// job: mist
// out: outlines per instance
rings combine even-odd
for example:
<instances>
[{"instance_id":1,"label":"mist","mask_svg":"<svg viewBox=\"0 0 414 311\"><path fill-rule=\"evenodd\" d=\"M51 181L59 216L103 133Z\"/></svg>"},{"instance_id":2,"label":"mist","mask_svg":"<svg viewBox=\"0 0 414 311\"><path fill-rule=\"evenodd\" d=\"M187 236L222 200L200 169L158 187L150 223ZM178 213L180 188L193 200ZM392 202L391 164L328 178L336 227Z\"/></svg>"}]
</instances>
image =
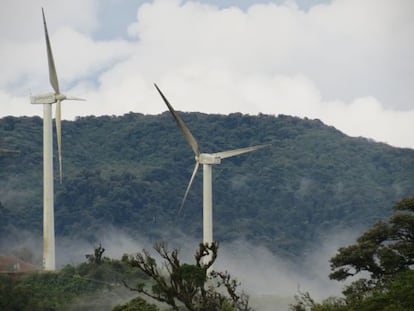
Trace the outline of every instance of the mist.
<instances>
[{"instance_id":1,"label":"mist","mask_svg":"<svg viewBox=\"0 0 414 311\"><path fill-rule=\"evenodd\" d=\"M352 243L356 240L358 230L332 231L328 238L308 250L303 257L289 260L271 252L266 247L252 244L244 240L240 240L227 244L222 244L219 249L219 255L214 269L228 271L241 282L243 290L250 296L252 305L256 311L289 310L289 304L294 303L294 296L300 292L309 292L315 301L321 301L331 296L341 296L342 287L346 284L331 280L328 277L330 272L329 259L335 255L338 248Z\"/></svg>"},{"instance_id":2,"label":"mist","mask_svg":"<svg viewBox=\"0 0 414 311\"><path fill-rule=\"evenodd\" d=\"M257 311L289 310L289 304L294 302L294 296L300 292L309 292L316 301L320 301L331 296L340 296L344 283L329 280L329 258L333 257L339 247L348 245L354 242L360 230L339 231L335 230L325 235L326 239L309 247L305 255L292 261L273 253L265 247L260 245L254 245L243 239L230 242L220 243L218 257L213 268L218 271L227 271L242 284L240 288L249 295L252 307ZM123 254L134 254L146 249L157 258L152 242L146 237L135 238L121 230L111 227L106 227L102 232L98 232L94 243L83 240L75 240L63 237L56 237L56 259L57 267L61 268L67 264L75 265L86 261L85 254L91 254L100 243L105 249L104 256L115 259L120 259ZM41 267L42 247L41 235L24 231L9 237L3 237L0 241L0 252L4 254L25 255L25 259ZM177 248L180 253L180 257L183 262L194 263L194 255L199 243L196 239L174 232L170 239L165 239L170 249ZM128 300L134 294L125 292L114 295L114 301L112 305L120 303L119 299ZM170 236L166 232L163 236ZM119 292L121 289L113 289Z\"/></svg>"}]
</instances>

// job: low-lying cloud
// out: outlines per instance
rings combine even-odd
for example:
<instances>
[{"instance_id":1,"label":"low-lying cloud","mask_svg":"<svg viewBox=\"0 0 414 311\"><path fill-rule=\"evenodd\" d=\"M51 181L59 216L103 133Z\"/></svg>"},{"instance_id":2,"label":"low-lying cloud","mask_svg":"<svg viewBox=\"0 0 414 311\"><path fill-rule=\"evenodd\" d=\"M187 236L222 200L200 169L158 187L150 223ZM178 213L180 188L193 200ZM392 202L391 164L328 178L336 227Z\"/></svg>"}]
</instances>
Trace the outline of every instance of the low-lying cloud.
<instances>
[{"instance_id":1,"label":"low-lying cloud","mask_svg":"<svg viewBox=\"0 0 414 311\"><path fill-rule=\"evenodd\" d=\"M309 251L294 262L273 253L263 246L252 244L244 239L220 244L218 257L214 269L220 271L229 271L231 275L241 282L241 287L251 298L252 305L257 310L267 311L274 310L276 305L279 310L288 310L288 305L293 302L293 296L299 292L310 292L311 296L318 301L333 295L340 295L343 284L329 280L329 258L335 255L337 249L355 241L357 230L334 232L326 235L330 238L322 241L316 246L309 247ZM56 243L57 266L62 267L67 264L78 264L86 261L85 254L90 254L101 243L106 250L103 256L118 259L124 254L135 254L145 248L155 255L156 252L152 248L154 241L149 241L147 237L136 238L120 230L113 228L106 228L106 230L98 233L94 243L58 237ZM28 254L29 249L31 253L31 259L39 265L41 261L41 238L28 232L21 232L19 236L0 240L0 249L1 253ZM179 235L175 232L172 238L168 240L170 249L175 248L180 249L180 256L184 262L194 263L194 255L199 243L195 238Z\"/></svg>"}]
</instances>

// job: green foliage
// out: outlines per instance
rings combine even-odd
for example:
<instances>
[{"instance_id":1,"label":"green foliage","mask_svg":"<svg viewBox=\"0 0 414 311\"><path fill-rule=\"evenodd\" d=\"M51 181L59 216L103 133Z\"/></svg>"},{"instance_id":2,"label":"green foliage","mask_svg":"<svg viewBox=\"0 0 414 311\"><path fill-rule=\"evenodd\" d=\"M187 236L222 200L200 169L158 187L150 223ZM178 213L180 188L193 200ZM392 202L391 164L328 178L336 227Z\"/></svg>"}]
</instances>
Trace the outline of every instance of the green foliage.
<instances>
[{"instance_id":1,"label":"green foliage","mask_svg":"<svg viewBox=\"0 0 414 311\"><path fill-rule=\"evenodd\" d=\"M123 305L116 306L113 310L114 311L156 311L160 310L153 304L150 304L140 297L136 297L127 303Z\"/></svg>"},{"instance_id":2,"label":"green foliage","mask_svg":"<svg viewBox=\"0 0 414 311\"><path fill-rule=\"evenodd\" d=\"M0 301L0 306L1 310L62 310L66 304L82 293L89 292L95 289L93 285L89 282L75 276L69 272L70 268L66 267L61 273L44 272L40 273L32 273L19 280L14 279L10 276L3 275L1 280Z\"/></svg>"},{"instance_id":3,"label":"green foliage","mask_svg":"<svg viewBox=\"0 0 414 311\"><path fill-rule=\"evenodd\" d=\"M406 311L414 309L414 270L406 270L408 271L399 272L392 276L387 278L382 284L377 284L373 286L366 280L361 279L353 283L344 290L345 298L341 301L347 305L347 310L376 311L380 310L393 311Z\"/></svg>"},{"instance_id":4,"label":"green foliage","mask_svg":"<svg viewBox=\"0 0 414 311\"><path fill-rule=\"evenodd\" d=\"M211 115L199 113L181 113L182 117L196 137L203 152L213 152L259 144L273 144L270 148L224 160L213 169L215 237L221 241L232 240L241 236L254 243L258 242L281 254L300 254L306 241L315 241L331 228L348 228L350 224L370 227L376 219L388 216L390 205L404 197L414 195L414 150L395 148L361 138L350 138L317 120L301 119L287 116L247 115L237 113L226 115ZM55 222L57 235L97 242L98 231L109 226L120 228L134 235L147 235L153 240L165 240L170 234L171 228L182 231L186 235L201 236L202 201L201 172L197 175L181 215L176 214L195 161L192 152L169 113L150 115L130 113L123 116L84 117L62 123L63 184L55 183ZM39 117L5 117L0 120L0 135L3 147L21 150L20 154L0 154L0 234L4 236L29 227L39 235L42 229L42 121Z\"/></svg>"},{"instance_id":5,"label":"green foliage","mask_svg":"<svg viewBox=\"0 0 414 311\"><path fill-rule=\"evenodd\" d=\"M30 310L29 306L30 306L29 302L31 298L31 292L25 288L15 286L15 282L12 278L7 275L0 274L0 310L21 310L23 311Z\"/></svg>"},{"instance_id":6,"label":"green foliage","mask_svg":"<svg viewBox=\"0 0 414 311\"><path fill-rule=\"evenodd\" d=\"M408 270L403 272L398 272L382 284L372 285L371 281L364 279L360 279L347 286L343 292L344 297L340 298L335 297L331 297L320 303L316 303L310 296L309 293L302 293L295 297L296 302L291 307L291 311L384 311L409 311L414 309L414 270Z\"/></svg>"},{"instance_id":7,"label":"green foliage","mask_svg":"<svg viewBox=\"0 0 414 311\"><path fill-rule=\"evenodd\" d=\"M387 276L410 269L414 263L414 196L402 201L395 205L394 209L396 213L390 217L389 222L379 222L360 236L357 240L356 244L338 249L338 254L331 259L331 268L333 271L330 275L331 279L343 280L350 276L357 274L363 271L370 273L372 283L381 282Z\"/></svg>"},{"instance_id":8,"label":"green foliage","mask_svg":"<svg viewBox=\"0 0 414 311\"><path fill-rule=\"evenodd\" d=\"M385 222L378 222L358 238L356 244L340 248L336 256L331 259L331 267L333 271L330 277L339 281L362 272L369 272L370 279L361 278L353 282L343 290L344 298L330 298L320 303L315 303L308 293L302 293L295 297L296 303L291 306L292 311L328 311L332 310L347 311L403 311L414 310L414 270L412 270L414 262L414 196L398 202L394 207L395 213Z\"/></svg>"},{"instance_id":9,"label":"green foliage","mask_svg":"<svg viewBox=\"0 0 414 311\"><path fill-rule=\"evenodd\" d=\"M0 274L0 310L38 310L42 311L57 310L103 310L104 306L108 311L108 305L113 301L107 301L105 297L116 288L123 288L122 281L126 280L131 282L146 279L145 275L138 271L134 270L126 263L118 260L112 260L107 258L99 263L93 262L84 263L77 266L67 265L57 272L35 272L29 273L19 276ZM105 292L105 296L97 299L90 303L91 297L97 297Z\"/></svg>"},{"instance_id":10,"label":"green foliage","mask_svg":"<svg viewBox=\"0 0 414 311\"><path fill-rule=\"evenodd\" d=\"M295 295L295 303L290 306L291 311L309 311L307 310L316 311L343 311L348 310L345 303L343 299L339 298L331 297L325 300L321 304L315 303L308 292L303 293L299 293L298 295Z\"/></svg>"}]
</instances>

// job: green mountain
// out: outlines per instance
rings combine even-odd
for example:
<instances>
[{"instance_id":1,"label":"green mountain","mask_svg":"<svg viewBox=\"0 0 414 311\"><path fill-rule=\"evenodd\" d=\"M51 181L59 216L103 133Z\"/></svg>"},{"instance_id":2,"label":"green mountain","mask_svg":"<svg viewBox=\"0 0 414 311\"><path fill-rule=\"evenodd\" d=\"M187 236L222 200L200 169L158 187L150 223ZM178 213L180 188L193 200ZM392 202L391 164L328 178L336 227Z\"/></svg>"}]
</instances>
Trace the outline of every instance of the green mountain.
<instances>
[{"instance_id":1,"label":"green mountain","mask_svg":"<svg viewBox=\"0 0 414 311\"><path fill-rule=\"evenodd\" d=\"M270 148L224 160L213 168L214 233L217 240L226 241L241 238L265 245L272 250L289 254L299 254L309 242L316 241L335 228L366 227L389 214L391 205L403 198L414 195L414 150L397 148L363 138L352 138L319 121L285 116L229 114L219 115L196 113L180 113L198 141L202 152L214 152L260 144L271 144ZM55 158L55 221L56 235L97 240L96 233L108 224L134 235L143 235L153 239L168 239L172 233L177 232L202 240L202 169L197 176L181 214L177 212L194 166L194 155L169 113L150 115L130 113L122 116L84 117L62 123L64 183L59 184L57 162ZM42 119L38 117L5 117L0 120L0 147L20 150L20 154L0 154L0 233L3 237L16 230L29 230L40 233L42 229Z\"/></svg>"}]
</instances>

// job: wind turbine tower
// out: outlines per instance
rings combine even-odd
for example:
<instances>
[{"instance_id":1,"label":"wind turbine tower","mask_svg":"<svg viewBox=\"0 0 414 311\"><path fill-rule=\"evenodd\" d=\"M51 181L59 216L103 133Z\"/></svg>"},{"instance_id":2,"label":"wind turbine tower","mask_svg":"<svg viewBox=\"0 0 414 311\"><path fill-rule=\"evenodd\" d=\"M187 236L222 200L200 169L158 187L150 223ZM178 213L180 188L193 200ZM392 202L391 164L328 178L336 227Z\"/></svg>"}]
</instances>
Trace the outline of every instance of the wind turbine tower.
<instances>
[{"instance_id":1,"label":"wind turbine tower","mask_svg":"<svg viewBox=\"0 0 414 311\"><path fill-rule=\"evenodd\" d=\"M260 145L215 153L211 154L207 153L201 153L197 142L184 122L171 105L156 84L155 86L183 134L190 145L195 155L195 159L196 163L191 177L183 198L180 209L181 211L200 164L203 164L203 243L210 245L213 241L213 218L212 195L212 165L220 164L222 159L231 157L258 150L270 145ZM207 262L210 258L206 258Z\"/></svg>"},{"instance_id":2,"label":"wind turbine tower","mask_svg":"<svg viewBox=\"0 0 414 311\"><path fill-rule=\"evenodd\" d=\"M43 104L43 266L44 270L55 270L56 266L55 259L55 244L54 221L54 190L53 167L53 140L52 117L52 105L56 102L56 132L58 148L59 167L60 177L60 182L62 182L62 167L61 144L61 101L68 99L73 100L84 100L79 98L67 96L60 93L58 80L49 37L44 12L42 7L42 13L46 43L49 72L49 80L55 93L48 93L35 96L31 96L31 104Z\"/></svg>"}]
</instances>

